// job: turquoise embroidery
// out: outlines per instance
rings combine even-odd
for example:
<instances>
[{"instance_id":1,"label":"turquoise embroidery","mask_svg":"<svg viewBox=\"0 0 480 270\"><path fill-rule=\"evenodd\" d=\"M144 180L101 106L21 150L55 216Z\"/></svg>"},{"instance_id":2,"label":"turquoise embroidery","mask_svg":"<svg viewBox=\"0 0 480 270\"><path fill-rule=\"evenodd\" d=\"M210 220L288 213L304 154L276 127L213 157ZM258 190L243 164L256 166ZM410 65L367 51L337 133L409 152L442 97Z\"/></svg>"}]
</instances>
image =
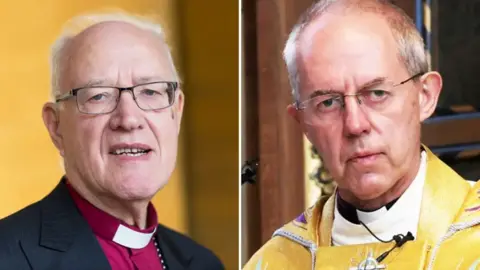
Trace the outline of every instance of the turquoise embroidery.
<instances>
[{"instance_id":1,"label":"turquoise embroidery","mask_svg":"<svg viewBox=\"0 0 480 270\"><path fill-rule=\"evenodd\" d=\"M260 259L257 263L255 269L256 270L262 270L261 265L262 267L262 259Z\"/></svg>"},{"instance_id":2,"label":"turquoise embroidery","mask_svg":"<svg viewBox=\"0 0 480 270\"><path fill-rule=\"evenodd\" d=\"M480 259L478 259L467 269L472 270L476 270L478 265L480 264Z\"/></svg>"}]
</instances>

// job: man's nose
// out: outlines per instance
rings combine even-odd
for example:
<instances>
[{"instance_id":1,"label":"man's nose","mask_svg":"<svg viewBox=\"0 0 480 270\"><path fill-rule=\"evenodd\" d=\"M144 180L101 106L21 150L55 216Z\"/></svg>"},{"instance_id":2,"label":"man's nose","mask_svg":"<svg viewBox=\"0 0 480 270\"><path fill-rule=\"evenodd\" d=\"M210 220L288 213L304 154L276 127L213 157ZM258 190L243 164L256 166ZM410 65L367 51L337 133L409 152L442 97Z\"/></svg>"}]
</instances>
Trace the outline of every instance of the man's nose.
<instances>
[{"instance_id":1,"label":"man's nose","mask_svg":"<svg viewBox=\"0 0 480 270\"><path fill-rule=\"evenodd\" d=\"M116 108L113 112L110 121L110 125L113 130L121 129L129 131L136 129L140 129L144 127L144 121L143 112L138 106L134 98L132 91L121 91L118 99L118 103Z\"/></svg>"},{"instance_id":2,"label":"man's nose","mask_svg":"<svg viewBox=\"0 0 480 270\"><path fill-rule=\"evenodd\" d=\"M344 130L345 136L349 137L354 136L359 136L365 133L370 132L371 126L364 107L360 100L357 96L346 96L344 99L344 120L343 118L344 124Z\"/></svg>"}]
</instances>

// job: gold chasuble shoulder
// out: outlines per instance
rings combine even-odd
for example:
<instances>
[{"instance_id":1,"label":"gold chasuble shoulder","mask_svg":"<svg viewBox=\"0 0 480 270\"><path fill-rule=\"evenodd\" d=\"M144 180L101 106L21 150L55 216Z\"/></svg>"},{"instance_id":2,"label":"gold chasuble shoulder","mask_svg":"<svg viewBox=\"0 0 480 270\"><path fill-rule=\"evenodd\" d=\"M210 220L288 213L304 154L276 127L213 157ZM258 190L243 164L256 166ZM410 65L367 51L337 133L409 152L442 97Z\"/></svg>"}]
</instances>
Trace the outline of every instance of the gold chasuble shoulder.
<instances>
[{"instance_id":1,"label":"gold chasuble shoulder","mask_svg":"<svg viewBox=\"0 0 480 270\"><path fill-rule=\"evenodd\" d=\"M331 236L335 205L335 196L325 197L320 198L317 203L294 220L275 232L272 238L259 250L255 254L244 267L244 270L311 269L354 270L366 269L411 270L440 270L469 270L480 269L480 230L480 182L472 186L434 155L429 149L424 146L427 156L427 172L423 191L417 235L415 241L409 241L399 248L394 249L381 263L377 263L376 258L393 247L396 243L376 243L356 245L332 246Z\"/></svg>"}]
</instances>

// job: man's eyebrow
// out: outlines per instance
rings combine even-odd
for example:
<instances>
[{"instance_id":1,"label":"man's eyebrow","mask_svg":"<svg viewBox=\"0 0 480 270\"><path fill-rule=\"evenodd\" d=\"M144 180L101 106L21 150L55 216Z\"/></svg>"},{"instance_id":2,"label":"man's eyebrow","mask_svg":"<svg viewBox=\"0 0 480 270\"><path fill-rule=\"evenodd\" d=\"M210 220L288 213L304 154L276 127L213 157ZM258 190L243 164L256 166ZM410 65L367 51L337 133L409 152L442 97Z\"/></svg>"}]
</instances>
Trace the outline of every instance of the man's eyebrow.
<instances>
[{"instance_id":1,"label":"man's eyebrow","mask_svg":"<svg viewBox=\"0 0 480 270\"><path fill-rule=\"evenodd\" d=\"M104 84L108 81L105 79L92 79L87 82L87 83L80 87L79 88L91 87L96 86L107 86Z\"/></svg>"},{"instance_id":2,"label":"man's eyebrow","mask_svg":"<svg viewBox=\"0 0 480 270\"><path fill-rule=\"evenodd\" d=\"M358 91L366 90L367 89L374 86L377 86L387 81L387 77L377 77L363 84L359 87L358 86ZM308 99L324 95L343 95L343 93L339 91L328 89L318 89L320 90L316 90L309 94Z\"/></svg>"},{"instance_id":3,"label":"man's eyebrow","mask_svg":"<svg viewBox=\"0 0 480 270\"><path fill-rule=\"evenodd\" d=\"M383 83L385 83L386 80L387 82L387 78L385 77L377 77L361 85L358 89L359 91L367 89L373 87L373 86L377 86Z\"/></svg>"},{"instance_id":4,"label":"man's eyebrow","mask_svg":"<svg viewBox=\"0 0 480 270\"><path fill-rule=\"evenodd\" d=\"M148 76L142 76L144 77L139 77L135 79L135 84L149 83L152 82L166 81L166 80L160 77Z\"/></svg>"},{"instance_id":5,"label":"man's eyebrow","mask_svg":"<svg viewBox=\"0 0 480 270\"><path fill-rule=\"evenodd\" d=\"M86 84L84 84L76 88L81 88L99 86L114 86L109 80L100 78L98 79L93 79L89 80ZM135 84L140 84L159 81L165 81L160 77L145 76L143 77L139 77L134 80Z\"/></svg>"},{"instance_id":6,"label":"man's eyebrow","mask_svg":"<svg viewBox=\"0 0 480 270\"><path fill-rule=\"evenodd\" d=\"M318 96L327 95L339 95L343 94L339 91L337 91L329 89L324 89L326 90L318 89L320 90L316 90L309 94L308 99L310 99Z\"/></svg>"}]
</instances>

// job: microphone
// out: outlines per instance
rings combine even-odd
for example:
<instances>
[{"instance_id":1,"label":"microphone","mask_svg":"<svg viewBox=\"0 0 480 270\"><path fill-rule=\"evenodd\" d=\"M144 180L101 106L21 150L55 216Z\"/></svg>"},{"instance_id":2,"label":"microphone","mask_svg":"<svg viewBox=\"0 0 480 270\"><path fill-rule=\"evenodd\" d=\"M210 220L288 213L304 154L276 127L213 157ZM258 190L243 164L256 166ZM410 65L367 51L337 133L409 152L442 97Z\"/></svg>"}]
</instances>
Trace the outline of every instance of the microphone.
<instances>
[{"instance_id":1,"label":"microphone","mask_svg":"<svg viewBox=\"0 0 480 270\"><path fill-rule=\"evenodd\" d=\"M376 259L378 263L382 262L390 253L392 251L396 248L399 248L409 241L414 241L414 237L413 235L409 230L406 235L401 234L397 234L393 236L391 240L387 241L383 240L378 237L361 221L360 220L361 225L363 225L371 235L379 241L383 243L389 243L395 241L395 245L389 250L383 253L378 257Z\"/></svg>"},{"instance_id":2,"label":"microphone","mask_svg":"<svg viewBox=\"0 0 480 270\"><path fill-rule=\"evenodd\" d=\"M257 172L259 164L259 160L257 159L253 159L255 160L246 161L244 165L242 166L241 175L241 185L245 184L243 183L248 183L252 184L256 183L257 179Z\"/></svg>"}]
</instances>

